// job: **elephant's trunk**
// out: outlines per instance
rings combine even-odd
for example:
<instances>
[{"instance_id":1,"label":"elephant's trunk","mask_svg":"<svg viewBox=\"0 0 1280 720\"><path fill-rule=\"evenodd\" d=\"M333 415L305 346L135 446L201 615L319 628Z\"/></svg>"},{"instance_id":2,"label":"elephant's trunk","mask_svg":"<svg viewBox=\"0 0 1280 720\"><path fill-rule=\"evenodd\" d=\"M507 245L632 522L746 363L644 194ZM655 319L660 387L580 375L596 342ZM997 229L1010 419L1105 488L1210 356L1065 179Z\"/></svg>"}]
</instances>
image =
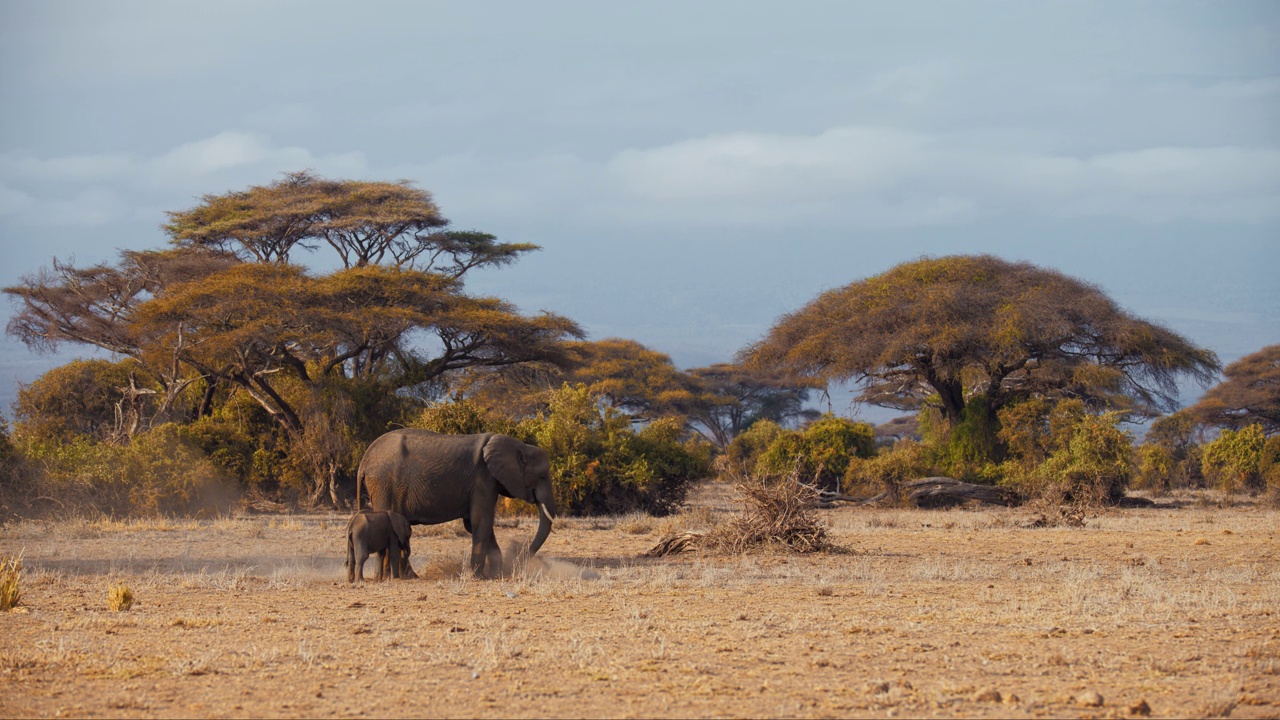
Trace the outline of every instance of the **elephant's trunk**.
<instances>
[{"instance_id":1,"label":"elephant's trunk","mask_svg":"<svg viewBox=\"0 0 1280 720\"><path fill-rule=\"evenodd\" d=\"M535 491L540 520L538 529L529 550L530 555L535 554L540 548L548 537L552 527L552 520L556 515L554 498L549 488L545 489L539 486Z\"/></svg>"}]
</instances>

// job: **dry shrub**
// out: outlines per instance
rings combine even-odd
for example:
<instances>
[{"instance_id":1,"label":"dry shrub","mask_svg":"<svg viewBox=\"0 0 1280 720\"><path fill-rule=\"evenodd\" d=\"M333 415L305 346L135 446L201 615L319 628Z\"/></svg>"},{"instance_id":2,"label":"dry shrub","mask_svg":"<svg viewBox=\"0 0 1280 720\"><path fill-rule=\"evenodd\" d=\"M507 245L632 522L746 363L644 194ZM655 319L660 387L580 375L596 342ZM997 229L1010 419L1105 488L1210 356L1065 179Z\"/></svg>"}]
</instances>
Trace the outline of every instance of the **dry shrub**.
<instances>
[{"instance_id":1,"label":"dry shrub","mask_svg":"<svg viewBox=\"0 0 1280 720\"><path fill-rule=\"evenodd\" d=\"M109 587L108 592L107 606L111 611L118 612L128 611L131 607L134 601L133 595L130 589L121 581Z\"/></svg>"},{"instance_id":2,"label":"dry shrub","mask_svg":"<svg viewBox=\"0 0 1280 720\"><path fill-rule=\"evenodd\" d=\"M6 556L0 559L0 611L6 611L18 605L20 598L20 588L19 583L23 565L21 556L14 557Z\"/></svg>"},{"instance_id":3,"label":"dry shrub","mask_svg":"<svg viewBox=\"0 0 1280 720\"><path fill-rule=\"evenodd\" d=\"M800 481L798 471L785 474L764 474L743 476L736 479L735 487L743 497L744 509L740 515L716 526L706 534L702 544L706 549L736 554L764 547L776 546L803 553L832 550L825 523L816 512L818 490Z\"/></svg>"}]
</instances>

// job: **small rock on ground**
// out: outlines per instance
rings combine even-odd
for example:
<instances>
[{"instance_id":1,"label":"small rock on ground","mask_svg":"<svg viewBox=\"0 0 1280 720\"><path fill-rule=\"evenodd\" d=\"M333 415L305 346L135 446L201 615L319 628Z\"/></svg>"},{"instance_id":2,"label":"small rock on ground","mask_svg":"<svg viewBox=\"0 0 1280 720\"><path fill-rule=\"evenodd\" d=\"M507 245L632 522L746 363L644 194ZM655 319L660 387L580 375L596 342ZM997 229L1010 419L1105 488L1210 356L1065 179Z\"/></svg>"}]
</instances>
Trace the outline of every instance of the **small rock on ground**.
<instances>
[{"instance_id":1,"label":"small rock on ground","mask_svg":"<svg viewBox=\"0 0 1280 720\"><path fill-rule=\"evenodd\" d=\"M1088 691L1077 695L1076 700L1078 704L1088 707L1100 707L1104 705L1104 699L1097 691Z\"/></svg>"},{"instance_id":2,"label":"small rock on ground","mask_svg":"<svg viewBox=\"0 0 1280 720\"><path fill-rule=\"evenodd\" d=\"M975 702L1002 702L1002 696L1000 692L993 688L988 688L975 692L970 699Z\"/></svg>"}]
</instances>

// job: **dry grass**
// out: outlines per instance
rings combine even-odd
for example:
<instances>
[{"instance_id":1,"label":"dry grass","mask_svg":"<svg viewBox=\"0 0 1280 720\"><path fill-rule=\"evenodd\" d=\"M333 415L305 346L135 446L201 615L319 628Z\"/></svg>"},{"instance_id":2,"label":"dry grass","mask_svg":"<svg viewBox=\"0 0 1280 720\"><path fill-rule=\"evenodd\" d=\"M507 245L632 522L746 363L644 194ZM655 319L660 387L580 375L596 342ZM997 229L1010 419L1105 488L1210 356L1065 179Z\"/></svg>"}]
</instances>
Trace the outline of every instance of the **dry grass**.
<instances>
[{"instance_id":1,"label":"dry grass","mask_svg":"<svg viewBox=\"0 0 1280 720\"><path fill-rule=\"evenodd\" d=\"M21 554L17 556L0 556L0 611L7 611L17 606L21 599L20 582L23 566Z\"/></svg>"},{"instance_id":2,"label":"dry grass","mask_svg":"<svg viewBox=\"0 0 1280 720\"><path fill-rule=\"evenodd\" d=\"M88 538L52 525L16 522L0 533L0 555L27 547L22 586L25 612L6 615L0 638L1 707L5 716L244 715L336 716L450 713L471 716L836 716L1029 717L1122 716L1142 699L1155 717L1229 711L1232 717L1273 717L1280 713L1280 646L1273 627L1280 602L1280 513L1263 507L1189 503L1181 509L1105 510L1088 516L1084 527L1023 528L1029 509L881 510L855 507L816 512L830 540L856 553L761 552L641 558L643 551L666 530L701 531L742 516L734 488L718 484L698 489L691 510L665 518L628 517L560 520L539 556L521 558L535 522L498 529L512 571L499 580L475 580L465 571L471 545L453 522L413 538L419 580L348 586L342 574L345 516L296 516L297 529L259 517L202 521L198 529L138 528L133 536L96 527ZM125 584L146 600L124 615L88 607L108 580ZM1081 706L1077 699L1093 691L1107 699L1100 709Z\"/></svg>"},{"instance_id":3,"label":"dry grass","mask_svg":"<svg viewBox=\"0 0 1280 720\"><path fill-rule=\"evenodd\" d=\"M627 534L638 535L650 534L657 528L657 521L652 516L642 513L631 513L618 519L616 529Z\"/></svg>"},{"instance_id":4,"label":"dry grass","mask_svg":"<svg viewBox=\"0 0 1280 720\"><path fill-rule=\"evenodd\" d=\"M118 582L109 586L108 591L107 604L108 609L114 612L124 612L130 610L134 602L134 597L131 589L121 582Z\"/></svg>"}]
</instances>

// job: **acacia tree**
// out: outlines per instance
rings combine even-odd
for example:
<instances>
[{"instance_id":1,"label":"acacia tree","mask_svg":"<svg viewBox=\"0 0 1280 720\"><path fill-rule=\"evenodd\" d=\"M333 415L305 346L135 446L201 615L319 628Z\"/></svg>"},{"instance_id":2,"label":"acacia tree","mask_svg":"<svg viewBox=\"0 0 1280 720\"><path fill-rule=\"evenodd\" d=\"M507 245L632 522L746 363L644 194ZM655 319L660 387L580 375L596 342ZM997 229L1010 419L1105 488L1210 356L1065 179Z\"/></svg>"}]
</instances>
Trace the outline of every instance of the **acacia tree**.
<instances>
[{"instance_id":1,"label":"acacia tree","mask_svg":"<svg viewBox=\"0 0 1280 720\"><path fill-rule=\"evenodd\" d=\"M821 415L818 411L803 407L813 390L821 389L825 384L814 378L797 378L762 372L737 364L721 363L691 370L689 374L699 383L701 400L689 410L690 418L698 425L702 434L723 449L737 436L758 420L768 420L781 425L791 421L813 420Z\"/></svg>"},{"instance_id":2,"label":"acacia tree","mask_svg":"<svg viewBox=\"0 0 1280 720\"><path fill-rule=\"evenodd\" d=\"M1210 389L1189 411L1205 424L1235 429L1239 429L1257 423L1268 436L1280 433L1280 345L1270 345L1229 365L1224 369L1225 380Z\"/></svg>"},{"instance_id":3,"label":"acacia tree","mask_svg":"<svg viewBox=\"0 0 1280 720\"><path fill-rule=\"evenodd\" d=\"M525 317L501 300L466 295L462 275L478 267L503 265L537 246L498 243L487 233L450 233L427 193L405 184L323 180L302 172L269 186L205 198L198 208L172 214L168 227L175 249L159 252L125 252L119 265L99 265L83 270L55 261L53 272L42 272L5 291L22 303L8 331L33 347L51 347L61 342L87 343L131 358L161 385L170 401L202 378L206 387L197 414L206 413L218 386L249 394L293 439L294 446L312 455L316 469L315 498L326 489L335 503L339 457L349 447L332 418L350 416L357 386L366 403L395 394L431 396L449 373L472 367L499 367L531 362L558 365L568 363L563 341L583 335L575 322L551 313ZM336 250L346 269L318 276L289 261L292 249L318 247L321 240Z\"/></svg>"},{"instance_id":4,"label":"acacia tree","mask_svg":"<svg viewBox=\"0 0 1280 720\"><path fill-rule=\"evenodd\" d=\"M1132 316L1118 307L1099 288L1048 269L985 255L924 259L899 265L885 273L830 291L778 321L765 338L743 350L743 357L754 366L829 381L859 382L864 402L910 410L924 403L936 405L950 425L977 414L989 433L997 427L996 414L1002 407L1029 397L1076 397L1093 404L1145 415L1176 406L1177 379L1184 374L1207 384L1220 368L1215 355L1164 327Z\"/></svg>"},{"instance_id":5,"label":"acacia tree","mask_svg":"<svg viewBox=\"0 0 1280 720\"><path fill-rule=\"evenodd\" d=\"M557 390L565 384L586 386L587 392L628 415L634 423L660 417L683 416L699 402L696 380L676 367L669 356L631 340L610 338L601 340L569 342L564 345L566 362L561 364L531 363L494 370L482 369L469 373L455 388L458 394L512 417L528 417L543 409L549 391Z\"/></svg>"},{"instance_id":6,"label":"acacia tree","mask_svg":"<svg viewBox=\"0 0 1280 720\"><path fill-rule=\"evenodd\" d=\"M186 389L202 377L181 364L179 357L189 340L180 332L174 334L170 343L162 347L135 322L138 309L171 284L200 281L236 265L235 258L220 252L162 251L123 251L118 265L100 264L81 269L54 259L51 268L23 278L20 284L3 290L21 303L21 308L10 320L7 331L35 350L50 350L64 342L91 345L132 360L143 377L159 387L159 400L149 421L171 419L183 415L174 405Z\"/></svg>"},{"instance_id":7,"label":"acacia tree","mask_svg":"<svg viewBox=\"0 0 1280 720\"><path fill-rule=\"evenodd\" d=\"M637 420L651 419L656 417L684 415L697 401L698 389L688 374L678 369L668 355L651 349L633 340L611 338L598 341L574 343L571 347L576 362L568 377L567 382L585 384L591 394L603 397L613 406L630 414Z\"/></svg>"},{"instance_id":8,"label":"acacia tree","mask_svg":"<svg viewBox=\"0 0 1280 720\"><path fill-rule=\"evenodd\" d=\"M321 243L329 245L346 268L380 265L421 270L457 278L477 267L509 264L525 253L538 249L536 245L524 243L499 243L494 236L483 232L450 230L429 192L413 186L409 181L381 182L324 179L306 171L289 174L272 184L216 195L205 195L196 208L168 213L169 222L163 227L177 246L205 248L233 254L246 261L289 263L293 249L315 250Z\"/></svg>"},{"instance_id":9,"label":"acacia tree","mask_svg":"<svg viewBox=\"0 0 1280 720\"><path fill-rule=\"evenodd\" d=\"M566 383L586 386L588 392L627 414L634 423L666 417L682 418L687 428L722 448L759 418L780 423L817 417L820 413L803 407L812 390L823 387L818 380L772 375L738 365L722 364L685 371L678 369L669 356L633 340L612 338L595 341L570 342L564 345L570 362L564 366L529 363L493 371L482 369L468 373L455 388L458 395L512 417L529 417L544 409L546 396Z\"/></svg>"}]
</instances>

